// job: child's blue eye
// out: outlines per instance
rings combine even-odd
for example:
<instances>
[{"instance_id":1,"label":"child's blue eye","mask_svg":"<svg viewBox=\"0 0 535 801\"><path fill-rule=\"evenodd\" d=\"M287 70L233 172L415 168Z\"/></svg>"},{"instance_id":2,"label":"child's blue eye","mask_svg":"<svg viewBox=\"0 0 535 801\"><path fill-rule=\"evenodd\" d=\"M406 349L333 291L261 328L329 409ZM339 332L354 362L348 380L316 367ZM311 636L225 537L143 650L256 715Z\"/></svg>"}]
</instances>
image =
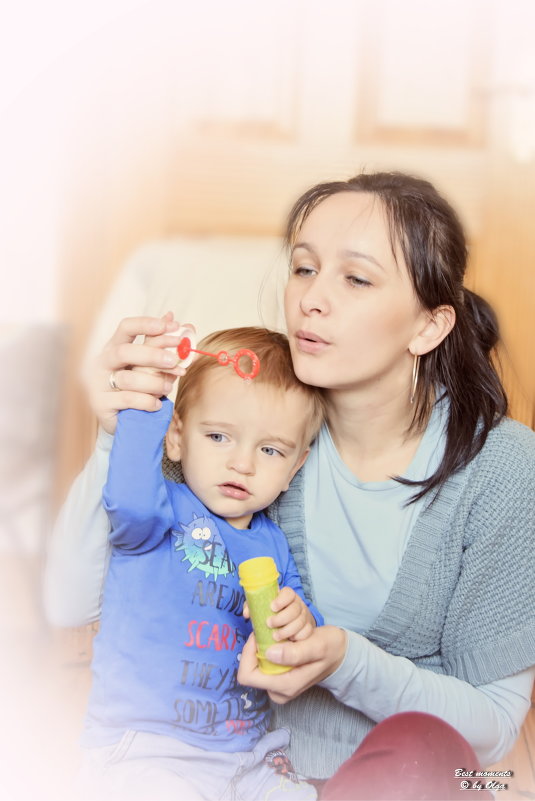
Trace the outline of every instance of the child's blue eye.
<instances>
[{"instance_id":1,"label":"child's blue eye","mask_svg":"<svg viewBox=\"0 0 535 801\"><path fill-rule=\"evenodd\" d=\"M272 456L273 455L283 455L281 452L274 448L270 446L263 446L261 450L264 454Z\"/></svg>"},{"instance_id":2,"label":"child's blue eye","mask_svg":"<svg viewBox=\"0 0 535 801\"><path fill-rule=\"evenodd\" d=\"M215 432L217 433L211 433L208 435L211 440L215 442L223 442L225 438L223 434L219 433Z\"/></svg>"}]
</instances>

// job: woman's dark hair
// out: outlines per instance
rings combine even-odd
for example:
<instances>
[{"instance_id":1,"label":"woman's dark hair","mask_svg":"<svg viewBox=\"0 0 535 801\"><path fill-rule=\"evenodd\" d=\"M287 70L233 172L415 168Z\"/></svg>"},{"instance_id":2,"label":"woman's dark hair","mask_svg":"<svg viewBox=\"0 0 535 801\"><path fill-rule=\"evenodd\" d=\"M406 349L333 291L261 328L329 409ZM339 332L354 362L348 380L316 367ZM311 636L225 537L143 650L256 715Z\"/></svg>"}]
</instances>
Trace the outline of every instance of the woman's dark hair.
<instances>
[{"instance_id":1,"label":"woman's dark hair","mask_svg":"<svg viewBox=\"0 0 535 801\"><path fill-rule=\"evenodd\" d=\"M492 360L492 352L499 339L498 325L495 313L486 301L462 285L467 263L467 247L462 226L454 210L428 181L397 172L362 174L348 180L318 184L303 194L290 211L286 231L286 245L291 248L302 225L312 210L324 199L342 192L367 192L379 198L386 213L394 254L396 243L400 246L417 296L423 308L431 310L444 305L453 306L457 323L438 347L421 357L414 415L410 430L425 427L437 384L445 387L450 403L446 446L443 460L435 473L420 483L397 477L403 483L422 487L410 501L415 501L441 485L456 471L467 465L482 448L490 431L507 413L507 397Z\"/></svg>"}]
</instances>

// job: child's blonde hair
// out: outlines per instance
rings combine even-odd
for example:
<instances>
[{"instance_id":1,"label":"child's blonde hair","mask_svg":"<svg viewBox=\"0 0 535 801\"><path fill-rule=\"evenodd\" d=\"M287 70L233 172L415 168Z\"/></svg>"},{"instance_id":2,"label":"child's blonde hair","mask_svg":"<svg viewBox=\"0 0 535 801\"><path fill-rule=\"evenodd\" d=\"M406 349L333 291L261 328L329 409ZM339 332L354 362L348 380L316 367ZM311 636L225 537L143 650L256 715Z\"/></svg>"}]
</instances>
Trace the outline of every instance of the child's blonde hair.
<instances>
[{"instance_id":1,"label":"child's blonde hair","mask_svg":"<svg viewBox=\"0 0 535 801\"><path fill-rule=\"evenodd\" d=\"M241 327L214 332L202 339L198 344L198 349L218 353L225 350L232 357L237 350L248 349L256 353L260 362L260 372L252 381L256 384L268 385L282 391L294 390L302 394L308 402L308 411L303 417L305 448L311 443L317 434L324 418L324 402L321 390L303 383L296 377L293 369L288 339L283 334L260 327ZM195 402L195 394L200 392L205 375L212 370L233 370L232 366L221 366L215 358L201 355L188 367L185 375L180 378L175 404L175 408L181 420L186 419L188 410ZM240 368L246 372L250 369L250 360L245 357L240 360Z\"/></svg>"}]
</instances>

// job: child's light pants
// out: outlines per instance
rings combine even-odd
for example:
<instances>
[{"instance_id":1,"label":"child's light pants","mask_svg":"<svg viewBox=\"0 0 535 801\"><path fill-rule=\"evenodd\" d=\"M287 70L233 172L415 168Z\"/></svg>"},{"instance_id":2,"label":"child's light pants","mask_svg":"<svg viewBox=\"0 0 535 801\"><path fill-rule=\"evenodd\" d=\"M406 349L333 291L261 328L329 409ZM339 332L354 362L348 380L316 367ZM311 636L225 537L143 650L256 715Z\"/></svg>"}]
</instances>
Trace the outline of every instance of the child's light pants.
<instances>
[{"instance_id":1,"label":"child's light pants","mask_svg":"<svg viewBox=\"0 0 535 801\"><path fill-rule=\"evenodd\" d=\"M298 781L282 751L289 743L289 734L284 728L265 734L251 752L210 752L170 737L145 732L127 731L115 745L85 749L79 779L79 794L81 801L280 801L316 801L316 788L303 781Z\"/></svg>"}]
</instances>

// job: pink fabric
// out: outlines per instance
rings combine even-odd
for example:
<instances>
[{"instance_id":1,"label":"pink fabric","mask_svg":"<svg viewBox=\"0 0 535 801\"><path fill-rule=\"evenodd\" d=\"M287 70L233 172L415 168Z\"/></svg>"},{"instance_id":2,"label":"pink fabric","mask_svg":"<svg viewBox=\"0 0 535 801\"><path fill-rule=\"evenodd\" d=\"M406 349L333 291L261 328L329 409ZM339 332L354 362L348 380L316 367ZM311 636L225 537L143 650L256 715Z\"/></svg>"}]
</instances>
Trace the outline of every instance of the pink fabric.
<instances>
[{"instance_id":1,"label":"pink fabric","mask_svg":"<svg viewBox=\"0 0 535 801\"><path fill-rule=\"evenodd\" d=\"M435 716L417 712L408 712L391 716L374 727L355 752L323 786L320 797L324 801L396 801L424 799L446 801L470 795L470 789L478 781L482 788L476 791L478 801L492 801L493 795L486 787L488 778L455 776L456 770L475 771L481 770L475 753L466 740L451 726ZM461 786L463 781L470 783L470 787Z\"/></svg>"}]
</instances>

